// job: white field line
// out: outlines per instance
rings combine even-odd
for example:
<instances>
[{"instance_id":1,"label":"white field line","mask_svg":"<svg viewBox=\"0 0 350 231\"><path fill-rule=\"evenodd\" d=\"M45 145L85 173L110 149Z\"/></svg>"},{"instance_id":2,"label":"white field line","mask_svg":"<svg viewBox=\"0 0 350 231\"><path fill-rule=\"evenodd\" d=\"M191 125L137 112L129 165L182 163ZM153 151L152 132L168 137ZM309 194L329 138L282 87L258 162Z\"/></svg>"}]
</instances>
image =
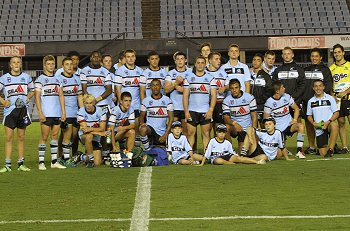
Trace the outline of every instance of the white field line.
<instances>
[{"instance_id":1,"label":"white field line","mask_svg":"<svg viewBox=\"0 0 350 231\"><path fill-rule=\"evenodd\" d=\"M350 215L313 215L303 216L297 215L299 216L236 216L214 217L192 217L176 218L149 218L148 221L185 221L206 220L226 220L249 219L322 219L345 218L350 218ZM22 220L4 221L0 221L0 225L3 224L26 224L35 223L39 224L44 223L79 223L102 222L125 222L133 220L129 218L117 218L113 219L103 218L98 219L89 219L55 220Z\"/></svg>"},{"instance_id":2,"label":"white field line","mask_svg":"<svg viewBox=\"0 0 350 231\"><path fill-rule=\"evenodd\" d=\"M146 231L148 230L150 211L151 188L152 167L143 167L140 171L138 178L138 182L136 195L134 207L132 215L130 227L130 231Z\"/></svg>"},{"instance_id":3,"label":"white field line","mask_svg":"<svg viewBox=\"0 0 350 231\"><path fill-rule=\"evenodd\" d=\"M319 161L323 161L338 160L350 160L350 158L326 158L322 159L315 159L305 160L310 162Z\"/></svg>"}]
</instances>

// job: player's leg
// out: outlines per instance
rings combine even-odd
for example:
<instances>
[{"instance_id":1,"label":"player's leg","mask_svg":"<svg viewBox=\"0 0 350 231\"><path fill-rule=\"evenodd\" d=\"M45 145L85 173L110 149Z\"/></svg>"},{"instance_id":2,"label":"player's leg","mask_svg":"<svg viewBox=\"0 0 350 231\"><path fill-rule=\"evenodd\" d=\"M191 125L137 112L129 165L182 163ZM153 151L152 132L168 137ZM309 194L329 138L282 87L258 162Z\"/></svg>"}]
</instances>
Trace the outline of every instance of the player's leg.
<instances>
[{"instance_id":1,"label":"player's leg","mask_svg":"<svg viewBox=\"0 0 350 231\"><path fill-rule=\"evenodd\" d=\"M308 144L309 142L309 148L305 151L307 151L307 154L314 154L316 153L315 138L315 129L313 125L306 119L305 120L305 126L307 134Z\"/></svg>"},{"instance_id":2,"label":"player's leg","mask_svg":"<svg viewBox=\"0 0 350 231\"><path fill-rule=\"evenodd\" d=\"M252 164L256 164L259 162L253 158L249 158L241 156L231 155L233 156L231 156L229 161L231 162L238 163Z\"/></svg>"},{"instance_id":3,"label":"player's leg","mask_svg":"<svg viewBox=\"0 0 350 231\"><path fill-rule=\"evenodd\" d=\"M296 155L297 157L302 159L305 158L304 151L303 152L304 136L305 136L304 131L305 127L303 123L294 123L290 128L290 133L293 134L295 132L297 132L297 153Z\"/></svg>"},{"instance_id":4,"label":"player's leg","mask_svg":"<svg viewBox=\"0 0 350 231\"><path fill-rule=\"evenodd\" d=\"M265 162L269 160L267 156L268 155L262 154L260 154L254 157L254 159L258 161L262 160L266 161ZM282 153L281 154L282 156Z\"/></svg>"},{"instance_id":5,"label":"player's leg","mask_svg":"<svg viewBox=\"0 0 350 231\"><path fill-rule=\"evenodd\" d=\"M126 138L126 147L127 152L132 152L133 148L134 149L136 134L135 129L131 129L126 132L124 137Z\"/></svg>"},{"instance_id":6,"label":"player's leg","mask_svg":"<svg viewBox=\"0 0 350 231\"><path fill-rule=\"evenodd\" d=\"M214 159L213 164L216 165L234 165L235 163L231 161L223 159L224 158L217 157L219 158Z\"/></svg>"},{"instance_id":7,"label":"player's leg","mask_svg":"<svg viewBox=\"0 0 350 231\"><path fill-rule=\"evenodd\" d=\"M339 132L339 128L338 124L334 121L330 123L328 127L327 141L324 142L327 144L328 144L327 150L320 152L320 153L322 156L327 155L327 157L329 157L333 156L334 152L334 150L337 138ZM328 140L328 133L329 135L329 143ZM322 155L323 154L325 155Z\"/></svg>"},{"instance_id":8,"label":"player's leg","mask_svg":"<svg viewBox=\"0 0 350 231\"><path fill-rule=\"evenodd\" d=\"M211 123L207 123L209 124L201 125L201 130L203 146L204 151L204 153L209 143L210 139L210 133L211 127Z\"/></svg>"},{"instance_id":9,"label":"player's leg","mask_svg":"<svg viewBox=\"0 0 350 231\"><path fill-rule=\"evenodd\" d=\"M235 137L237 136L237 132L233 125L229 124L225 124L225 126L226 126L228 130L226 134L225 138L231 142L231 137Z\"/></svg>"},{"instance_id":10,"label":"player's leg","mask_svg":"<svg viewBox=\"0 0 350 231\"><path fill-rule=\"evenodd\" d=\"M194 161L202 161L203 157L204 156L196 153L194 153L193 156Z\"/></svg>"},{"instance_id":11,"label":"player's leg","mask_svg":"<svg viewBox=\"0 0 350 231\"><path fill-rule=\"evenodd\" d=\"M347 148L347 143L346 130L345 121L345 117L340 117L336 120L338 120L339 130L339 134L341 142L343 146L342 151L345 148Z\"/></svg>"},{"instance_id":12,"label":"player's leg","mask_svg":"<svg viewBox=\"0 0 350 231\"><path fill-rule=\"evenodd\" d=\"M192 148L193 148L194 142L195 144L196 129L196 125L195 125L191 123L187 122L187 134L188 140Z\"/></svg>"},{"instance_id":13,"label":"player's leg","mask_svg":"<svg viewBox=\"0 0 350 231\"><path fill-rule=\"evenodd\" d=\"M12 151L13 139L14 131L13 129L6 126L4 126L5 132L5 165L4 167L0 169L0 172L7 172L11 171L11 163Z\"/></svg>"},{"instance_id":14,"label":"player's leg","mask_svg":"<svg viewBox=\"0 0 350 231\"><path fill-rule=\"evenodd\" d=\"M85 151L87 156L82 158L83 161L84 159L86 163L87 161L87 167L93 167L94 160L93 149L93 135L89 133L85 134L84 134L80 136L81 141L85 146Z\"/></svg>"},{"instance_id":15,"label":"player's leg","mask_svg":"<svg viewBox=\"0 0 350 231\"><path fill-rule=\"evenodd\" d=\"M190 160L186 159L182 158L184 159L180 159L177 163L181 165L190 165L192 162Z\"/></svg>"},{"instance_id":16,"label":"player's leg","mask_svg":"<svg viewBox=\"0 0 350 231\"><path fill-rule=\"evenodd\" d=\"M244 139L241 151L241 155L243 155L245 156L252 153L256 150L257 144L257 142L254 128L250 127L247 129L246 135Z\"/></svg>"},{"instance_id":17,"label":"player's leg","mask_svg":"<svg viewBox=\"0 0 350 231\"><path fill-rule=\"evenodd\" d=\"M66 168L66 167L57 162L58 152L58 139L60 128L60 123L58 119L55 119L55 121L51 128L51 139L50 143L51 159L51 168L57 168L62 169Z\"/></svg>"},{"instance_id":18,"label":"player's leg","mask_svg":"<svg viewBox=\"0 0 350 231\"><path fill-rule=\"evenodd\" d=\"M151 130L146 124L142 124L144 125L141 125L139 129L139 133L141 138L141 141L143 145L145 150L149 150L150 149L149 138L150 133L151 135Z\"/></svg>"},{"instance_id":19,"label":"player's leg","mask_svg":"<svg viewBox=\"0 0 350 231\"><path fill-rule=\"evenodd\" d=\"M44 163L46 148L46 143L50 133L51 129L51 128L48 122L48 117L46 122L40 124L42 125L40 126L41 130L41 135L39 141L38 147L39 161L39 170L46 170L45 164Z\"/></svg>"},{"instance_id":20,"label":"player's leg","mask_svg":"<svg viewBox=\"0 0 350 231\"><path fill-rule=\"evenodd\" d=\"M26 128L17 128L17 140L18 160L18 170L23 171L29 171L31 170L24 165L24 156L25 138L25 132Z\"/></svg>"}]
</instances>

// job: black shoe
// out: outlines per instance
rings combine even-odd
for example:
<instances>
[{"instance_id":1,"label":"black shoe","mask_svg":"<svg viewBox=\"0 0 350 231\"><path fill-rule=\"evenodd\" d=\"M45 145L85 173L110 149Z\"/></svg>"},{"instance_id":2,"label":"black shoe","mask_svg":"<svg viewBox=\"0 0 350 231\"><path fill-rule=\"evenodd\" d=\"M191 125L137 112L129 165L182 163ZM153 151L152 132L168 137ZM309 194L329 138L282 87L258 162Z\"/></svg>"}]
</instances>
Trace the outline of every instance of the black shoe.
<instances>
[{"instance_id":1,"label":"black shoe","mask_svg":"<svg viewBox=\"0 0 350 231\"><path fill-rule=\"evenodd\" d=\"M94 162L93 161L89 161L86 166L88 168L93 168L94 166Z\"/></svg>"},{"instance_id":2,"label":"black shoe","mask_svg":"<svg viewBox=\"0 0 350 231\"><path fill-rule=\"evenodd\" d=\"M317 152L315 148L310 148L310 147L306 149L304 153L307 154L316 154Z\"/></svg>"},{"instance_id":3,"label":"black shoe","mask_svg":"<svg viewBox=\"0 0 350 231\"><path fill-rule=\"evenodd\" d=\"M346 147L345 147L341 149L339 153L340 154L348 154L349 153L349 149Z\"/></svg>"},{"instance_id":4,"label":"black shoe","mask_svg":"<svg viewBox=\"0 0 350 231\"><path fill-rule=\"evenodd\" d=\"M342 149L340 149L336 144L334 148L334 153L337 154L341 154Z\"/></svg>"},{"instance_id":5,"label":"black shoe","mask_svg":"<svg viewBox=\"0 0 350 231\"><path fill-rule=\"evenodd\" d=\"M334 151L332 149L328 149L328 150L325 156L323 157L328 158L329 158L333 157Z\"/></svg>"}]
</instances>

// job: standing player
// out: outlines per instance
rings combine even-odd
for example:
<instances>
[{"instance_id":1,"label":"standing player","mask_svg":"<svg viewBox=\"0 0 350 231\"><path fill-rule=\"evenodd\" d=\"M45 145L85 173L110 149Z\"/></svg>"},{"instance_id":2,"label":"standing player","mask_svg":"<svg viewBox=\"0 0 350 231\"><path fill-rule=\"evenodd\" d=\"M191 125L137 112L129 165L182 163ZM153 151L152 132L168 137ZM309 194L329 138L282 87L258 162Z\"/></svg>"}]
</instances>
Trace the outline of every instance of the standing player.
<instances>
[{"instance_id":1,"label":"standing player","mask_svg":"<svg viewBox=\"0 0 350 231\"><path fill-rule=\"evenodd\" d=\"M72 59L74 72L75 72L74 75L78 76L79 78L81 70L78 66L80 61L80 54L76 51L69 51L66 56L67 57ZM55 73L56 76L60 76L63 71L63 67L60 67Z\"/></svg>"},{"instance_id":2,"label":"standing player","mask_svg":"<svg viewBox=\"0 0 350 231\"><path fill-rule=\"evenodd\" d=\"M207 42L200 44L200 56L204 57L206 62L206 67L209 63L209 55L212 51L212 48L211 43Z\"/></svg>"},{"instance_id":3,"label":"standing player","mask_svg":"<svg viewBox=\"0 0 350 231\"><path fill-rule=\"evenodd\" d=\"M209 60L209 64L207 68L207 72L214 77L217 89L217 95L216 104L214 109L213 116L214 127L215 129L218 124L220 124L224 123L223 118L222 104L225 97L225 82L227 78L227 75L225 71L221 68L220 69L221 63L221 54L217 52L213 52L208 55Z\"/></svg>"},{"instance_id":4,"label":"standing player","mask_svg":"<svg viewBox=\"0 0 350 231\"><path fill-rule=\"evenodd\" d=\"M294 54L293 50L289 47L285 47L282 51L283 64L274 71L273 78L275 80L280 80L285 87L285 92L293 97L296 104L300 107L305 89L305 73L302 67L299 66L294 60Z\"/></svg>"},{"instance_id":5,"label":"standing player","mask_svg":"<svg viewBox=\"0 0 350 231\"><path fill-rule=\"evenodd\" d=\"M97 51L93 51L90 57L91 64L82 69L80 77L82 86L83 94L91 94L95 97L96 101L96 106L100 107L105 110L107 109L108 105L110 105L110 98L109 98L112 93L112 82L110 74L108 70L101 65L102 58L100 53Z\"/></svg>"},{"instance_id":6,"label":"standing player","mask_svg":"<svg viewBox=\"0 0 350 231\"><path fill-rule=\"evenodd\" d=\"M117 75L117 73L118 69L126 63L126 61L124 51L120 51L117 56L118 56L118 63L114 64L113 66L115 71L114 74Z\"/></svg>"},{"instance_id":7,"label":"standing player","mask_svg":"<svg viewBox=\"0 0 350 231\"><path fill-rule=\"evenodd\" d=\"M151 82L151 88L152 94L143 100L142 99L140 118L140 131L141 141L146 151L150 149L150 145L149 140L150 139L152 145L158 145L165 146L167 137L171 130L171 125L173 121L173 105L169 97L161 94L161 89L162 87L160 79L153 79Z\"/></svg>"},{"instance_id":8,"label":"standing player","mask_svg":"<svg viewBox=\"0 0 350 231\"><path fill-rule=\"evenodd\" d=\"M286 160L295 160L288 158L287 151L285 147L284 136L281 131L280 131L275 128L276 123L275 118L269 117L263 119L263 123L265 128L263 130L251 128L251 127L247 129L247 135L244 141L244 146L243 146L241 154L245 156L248 156L257 160L271 161L278 157L285 157Z\"/></svg>"},{"instance_id":9,"label":"standing player","mask_svg":"<svg viewBox=\"0 0 350 231\"><path fill-rule=\"evenodd\" d=\"M250 82L251 78L249 69L247 65L243 63L242 63L238 60L239 56L240 50L239 46L236 44L230 44L228 50L229 61L221 67L226 71L228 77L226 83L227 89L229 88L228 85L230 80L233 79L237 79L240 81L241 89L244 92L250 93Z\"/></svg>"},{"instance_id":10,"label":"standing player","mask_svg":"<svg viewBox=\"0 0 350 231\"><path fill-rule=\"evenodd\" d=\"M63 154L63 158L60 159L60 164L61 164L67 167L71 167L75 165L70 159L70 150L73 142L78 136L79 125L77 121L77 113L80 107L83 107L82 96L82 90L80 81L80 77L74 74L75 70L74 69L73 60L68 57L62 60L63 71L59 77L61 79L65 105L66 117L66 122L61 122L61 126L63 133L62 148Z\"/></svg>"},{"instance_id":11,"label":"standing player","mask_svg":"<svg viewBox=\"0 0 350 231\"><path fill-rule=\"evenodd\" d=\"M303 150L304 136L304 125L297 122L300 112L299 108L296 104L293 99L289 94L285 93L285 89L281 81L276 81L271 85L274 91L274 95L267 100L264 107L264 118L273 117L276 122L276 128L281 131L287 136L292 136L296 132L298 132L297 137L297 152L296 157L301 158L299 159L304 159L305 157ZM290 106L294 111L294 117L293 119L290 113Z\"/></svg>"},{"instance_id":12,"label":"standing player","mask_svg":"<svg viewBox=\"0 0 350 231\"><path fill-rule=\"evenodd\" d=\"M337 107L336 102L334 98L328 94L324 92L325 86L322 80L318 79L313 81L313 88L315 95L308 101L307 108L307 118L310 124L312 124L316 130L316 134L317 146L318 146L320 155L326 157L331 157L334 153L334 149L339 129L338 125L335 121L339 116L339 111ZM330 140L328 144L328 136Z\"/></svg>"},{"instance_id":13,"label":"standing player","mask_svg":"<svg viewBox=\"0 0 350 231\"><path fill-rule=\"evenodd\" d=\"M100 145L101 136L105 136L106 124L106 120L107 118L105 110L99 107L96 107L95 104L96 100L93 95L89 94L83 95L83 101L84 107L80 108L77 114L77 120L80 125L80 129L78 133L80 140L86 149L86 153L79 157L80 160L86 161L87 164L86 167L91 168L95 166L101 165L101 143Z\"/></svg>"},{"instance_id":14,"label":"standing player","mask_svg":"<svg viewBox=\"0 0 350 231\"><path fill-rule=\"evenodd\" d=\"M215 107L216 99L216 87L215 80L212 76L205 72L205 58L200 56L195 59L195 67L193 71L184 82L184 86L183 101L185 116L187 123L188 138L192 148L193 148L195 142L196 132L197 125L201 125L202 139L204 148L209 144L212 115Z\"/></svg>"},{"instance_id":15,"label":"standing player","mask_svg":"<svg viewBox=\"0 0 350 231\"><path fill-rule=\"evenodd\" d=\"M337 103L340 104L339 111L339 116L338 120L339 128L339 133L340 137L343 147L340 151L341 154L349 153L349 150L347 146L347 142L345 121L345 117L347 117L350 123L350 62L346 61L344 57L345 55L344 47L339 44L333 45L333 52L335 63L330 66L330 70L332 74L334 83L333 90L335 95L337 99Z\"/></svg>"},{"instance_id":16,"label":"standing player","mask_svg":"<svg viewBox=\"0 0 350 231\"><path fill-rule=\"evenodd\" d=\"M34 94L34 87L32 79L29 75L21 72L21 68L22 62L20 57L14 56L9 61L10 72L0 77L0 91L4 93L5 98L0 97L0 102L4 107L4 118L3 122L5 133L5 166L0 169L0 173L9 172L11 171L11 164L14 130L17 127L17 140L18 162L18 171L30 171L30 169L24 165L24 147L26 127L31 123L28 113L28 103Z\"/></svg>"},{"instance_id":17,"label":"standing player","mask_svg":"<svg viewBox=\"0 0 350 231\"><path fill-rule=\"evenodd\" d=\"M247 128L252 126L257 128L257 122L256 101L254 97L250 94L242 91L241 88L240 81L236 79L231 79L229 83L229 87L231 92L224 100L222 105L224 118L225 123L228 128L228 132L227 137L231 136L235 138L237 137L238 143L239 153L241 149L245 138Z\"/></svg>"},{"instance_id":18,"label":"standing player","mask_svg":"<svg viewBox=\"0 0 350 231\"><path fill-rule=\"evenodd\" d=\"M115 73L114 75L115 71L113 66L112 68L112 57L110 54L106 54L102 56L102 66L108 70L111 78L112 86L112 94L109 95L107 99L108 102L110 102L109 107L111 108L115 106L117 101L117 98L113 96L115 96Z\"/></svg>"},{"instance_id":19,"label":"standing player","mask_svg":"<svg viewBox=\"0 0 350 231\"><path fill-rule=\"evenodd\" d=\"M256 99L258 120L260 122L260 126L263 127L262 119L263 119L264 104L269 97L273 95L272 90L272 80L270 76L262 67L263 58L261 54L255 54L252 61L253 69L251 73L251 93L254 97Z\"/></svg>"},{"instance_id":20,"label":"standing player","mask_svg":"<svg viewBox=\"0 0 350 231\"><path fill-rule=\"evenodd\" d=\"M151 95L151 90L150 85L151 87L151 81L154 79L159 79L161 82L162 87L163 88L165 78L166 78L168 74L164 68L159 67L159 62L160 60L159 55L156 51L153 51L149 52L148 57L149 67L144 70L141 76L143 80L142 82L146 82L146 91L145 96L147 97ZM162 95L165 91L162 89L161 91Z\"/></svg>"},{"instance_id":21,"label":"standing player","mask_svg":"<svg viewBox=\"0 0 350 231\"><path fill-rule=\"evenodd\" d=\"M306 116L307 105L308 101L312 98L314 94L313 87L313 82L316 80L320 80L324 82L325 87L324 91L328 94L330 94L332 89L333 84L332 75L329 69L322 61L322 52L319 48L315 48L311 50L310 57L311 61L311 65L305 68L305 72L306 82L305 80L306 87L303 95L302 116L305 121L305 125L307 133L309 148L305 150L305 154L316 154L315 143L315 132L314 127L308 120Z\"/></svg>"},{"instance_id":22,"label":"standing player","mask_svg":"<svg viewBox=\"0 0 350 231\"><path fill-rule=\"evenodd\" d=\"M232 165L236 163L257 164L266 164L265 160L256 160L253 158L242 157L236 154L232 147L232 144L227 140L225 138L227 131L227 127L223 124L219 124L216 129L216 136L210 140L204 156L202 157L202 161L200 166L203 166L207 159L211 161L212 164L217 165Z\"/></svg>"},{"instance_id":23,"label":"standing player","mask_svg":"<svg viewBox=\"0 0 350 231\"><path fill-rule=\"evenodd\" d=\"M121 95L121 100L118 105L115 106L112 110L112 112L108 122L109 130L111 133L111 140L113 151L119 151L116 145L116 141L120 141L126 137L126 152L129 153L133 150L135 142L135 115L134 110L131 106L132 98L130 92L123 92Z\"/></svg>"},{"instance_id":24,"label":"standing player","mask_svg":"<svg viewBox=\"0 0 350 231\"><path fill-rule=\"evenodd\" d=\"M262 64L262 68L272 77L274 70L275 72L276 66L274 66L275 62L275 56L276 56L274 52L269 50L269 51L266 52L264 58L264 63Z\"/></svg>"},{"instance_id":25,"label":"standing player","mask_svg":"<svg viewBox=\"0 0 350 231\"><path fill-rule=\"evenodd\" d=\"M57 161L58 147L58 136L61 122L65 122L66 118L66 114L64 96L60 77L54 75L55 63L55 58L51 55L46 55L43 60L43 74L38 77L35 82L35 99L41 125L41 136L38 147L39 159L39 170L47 170L44 161L46 149L46 144L49 134L51 133L50 149L51 151L51 168L55 168L62 169L66 168Z\"/></svg>"},{"instance_id":26,"label":"standing player","mask_svg":"<svg viewBox=\"0 0 350 231\"><path fill-rule=\"evenodd\" d=\"M168 73L168 75L165 80L164 87L165 93L168 94L170 93L170 99L172 100L174 107L174 121L181 121L182 126L184 135L187 135L187 125L185 121L185 117L183 105L183 91L184 89L183 84L185 79L191 74L192 70L186 66L187 61L187 57L185 53L181 52L177 52L174 56L174 59L176 67Z\"/></svg>"}]
</instances>

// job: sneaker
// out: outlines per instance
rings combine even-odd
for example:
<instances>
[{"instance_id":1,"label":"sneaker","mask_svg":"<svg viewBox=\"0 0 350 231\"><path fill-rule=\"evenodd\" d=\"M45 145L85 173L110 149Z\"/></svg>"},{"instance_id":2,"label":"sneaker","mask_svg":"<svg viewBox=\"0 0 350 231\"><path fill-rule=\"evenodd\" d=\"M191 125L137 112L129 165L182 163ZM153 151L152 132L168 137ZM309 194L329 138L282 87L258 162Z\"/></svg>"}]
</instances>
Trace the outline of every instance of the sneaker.
<instances>
[{"instance_id":1,"label":"sneaker","mask_svg":"<svg viewBox=\"0 0 350 231\"><path fill-rule=\"evenodd\" d=\"M262 159L258 161L257 164L266 164L266 161L263 159Z\"/></svg>"},{"instance_id":2,"label":"sneaker","mask_svg":"<svg viewBox=\"0 0 350 231\"><path fill-rule=\"evenodd\" d=\"M11 172L12 171L11 167L7 166L4 166L4 167L0 169L0 173Z\"/></svg>"},{"instance_id":3,"label":"sneaker","mask_svg":"<svg viewBox=\"0 0 350 231\"><path fill-rule=\"evenodd\" d=\"M348 154L349 153L349 149L346 147L345 147L341 149L339 153L340 154Z\"/></svg>"},{"instance_id":4,"label":"sneaker","mask_svg":"<svg viewBox=\"0 0 350 231\"><path fill-rule=\"evenodd\" d=\"M336 144L333 150L334 150L334 154L341 154L342 151L343 150L339 148L337 144Z\"/></svg>"},{"instance_id":5,"label":"sneaker","mask_svg":"<svg viewBox=\"0 0 350 231\"><path fill-rule=\"evenodd\" d=\"M301 151L299 151L296 155L297 158L301 159L305 159L306 158L303 152Z\"/></svg>"},{"instance_id":6,"label":"sneaker","mask_svg":"<svg viewBox=\"0 0 350 231\"><path fill-rule=\"evenodd\" d=\"M94 166L94 162L93 161L89 161L88 163L87 161L86 167L89 168L93 168Z\"/></svg>"},{"instance_id":7,"label":"sneaker","mask_svg":"<svg viewBox=\"0 0 350 231\"><path fill-rule=\"evenodd\" d=\"M43 171L47 169L44 163L39 163L38 169Z\"/></svg>"},{"instance_id":8,"label":"sneaker","mask_svg":"<svg viewBox=\"0 0 350 231\"><path fill-rule=\"evenodd\" d=\"M317 152L315 148L309 148L311 147L307 148L305 151L305 154L316 154Z\"/></svg>"},{"instance_id":9,"label":"sneaker","mask_svg":"<svg viewBox=\"0 0 350 231\"><path fill-rule=\"evenodd\" d=\"M31 171L31 169L30 169L24 165L20 165L17 170L20 171L25 171L23 172Z\"/></svg>"},{"instance_id":10,"label":"sneaker","mask_svg":"<svg viewBox=\"0 0 350 231\"><path fill-rule=\"evenodd\" d=\"M54 164L51 163L51 168L64 169L66 169L66 167L62 165L58 162L57 162Z\"/></svg>"},{"instance_id":11,"label":"sneaker","mask_svg":"<svg viewBox=\"0 0 350 231\"><path fill-rule=\"evenodd\" d=\"M323 157L325 158L329 158L333 157L334 151L332 149L328 149L328 150L325 156Z\"/></svg>"},{"instance_id":12,"label":"sneaker","mask_svg":"<svg viewBox=\"0 0 350 231\"><path fill-rule=\"evenodd\" d=\"M60 162L61 165L68 167L76 167L77 166L73 160L71 159L67 159L69 160L63 160L61 164Z\"/></svg>"}]
</instances>

